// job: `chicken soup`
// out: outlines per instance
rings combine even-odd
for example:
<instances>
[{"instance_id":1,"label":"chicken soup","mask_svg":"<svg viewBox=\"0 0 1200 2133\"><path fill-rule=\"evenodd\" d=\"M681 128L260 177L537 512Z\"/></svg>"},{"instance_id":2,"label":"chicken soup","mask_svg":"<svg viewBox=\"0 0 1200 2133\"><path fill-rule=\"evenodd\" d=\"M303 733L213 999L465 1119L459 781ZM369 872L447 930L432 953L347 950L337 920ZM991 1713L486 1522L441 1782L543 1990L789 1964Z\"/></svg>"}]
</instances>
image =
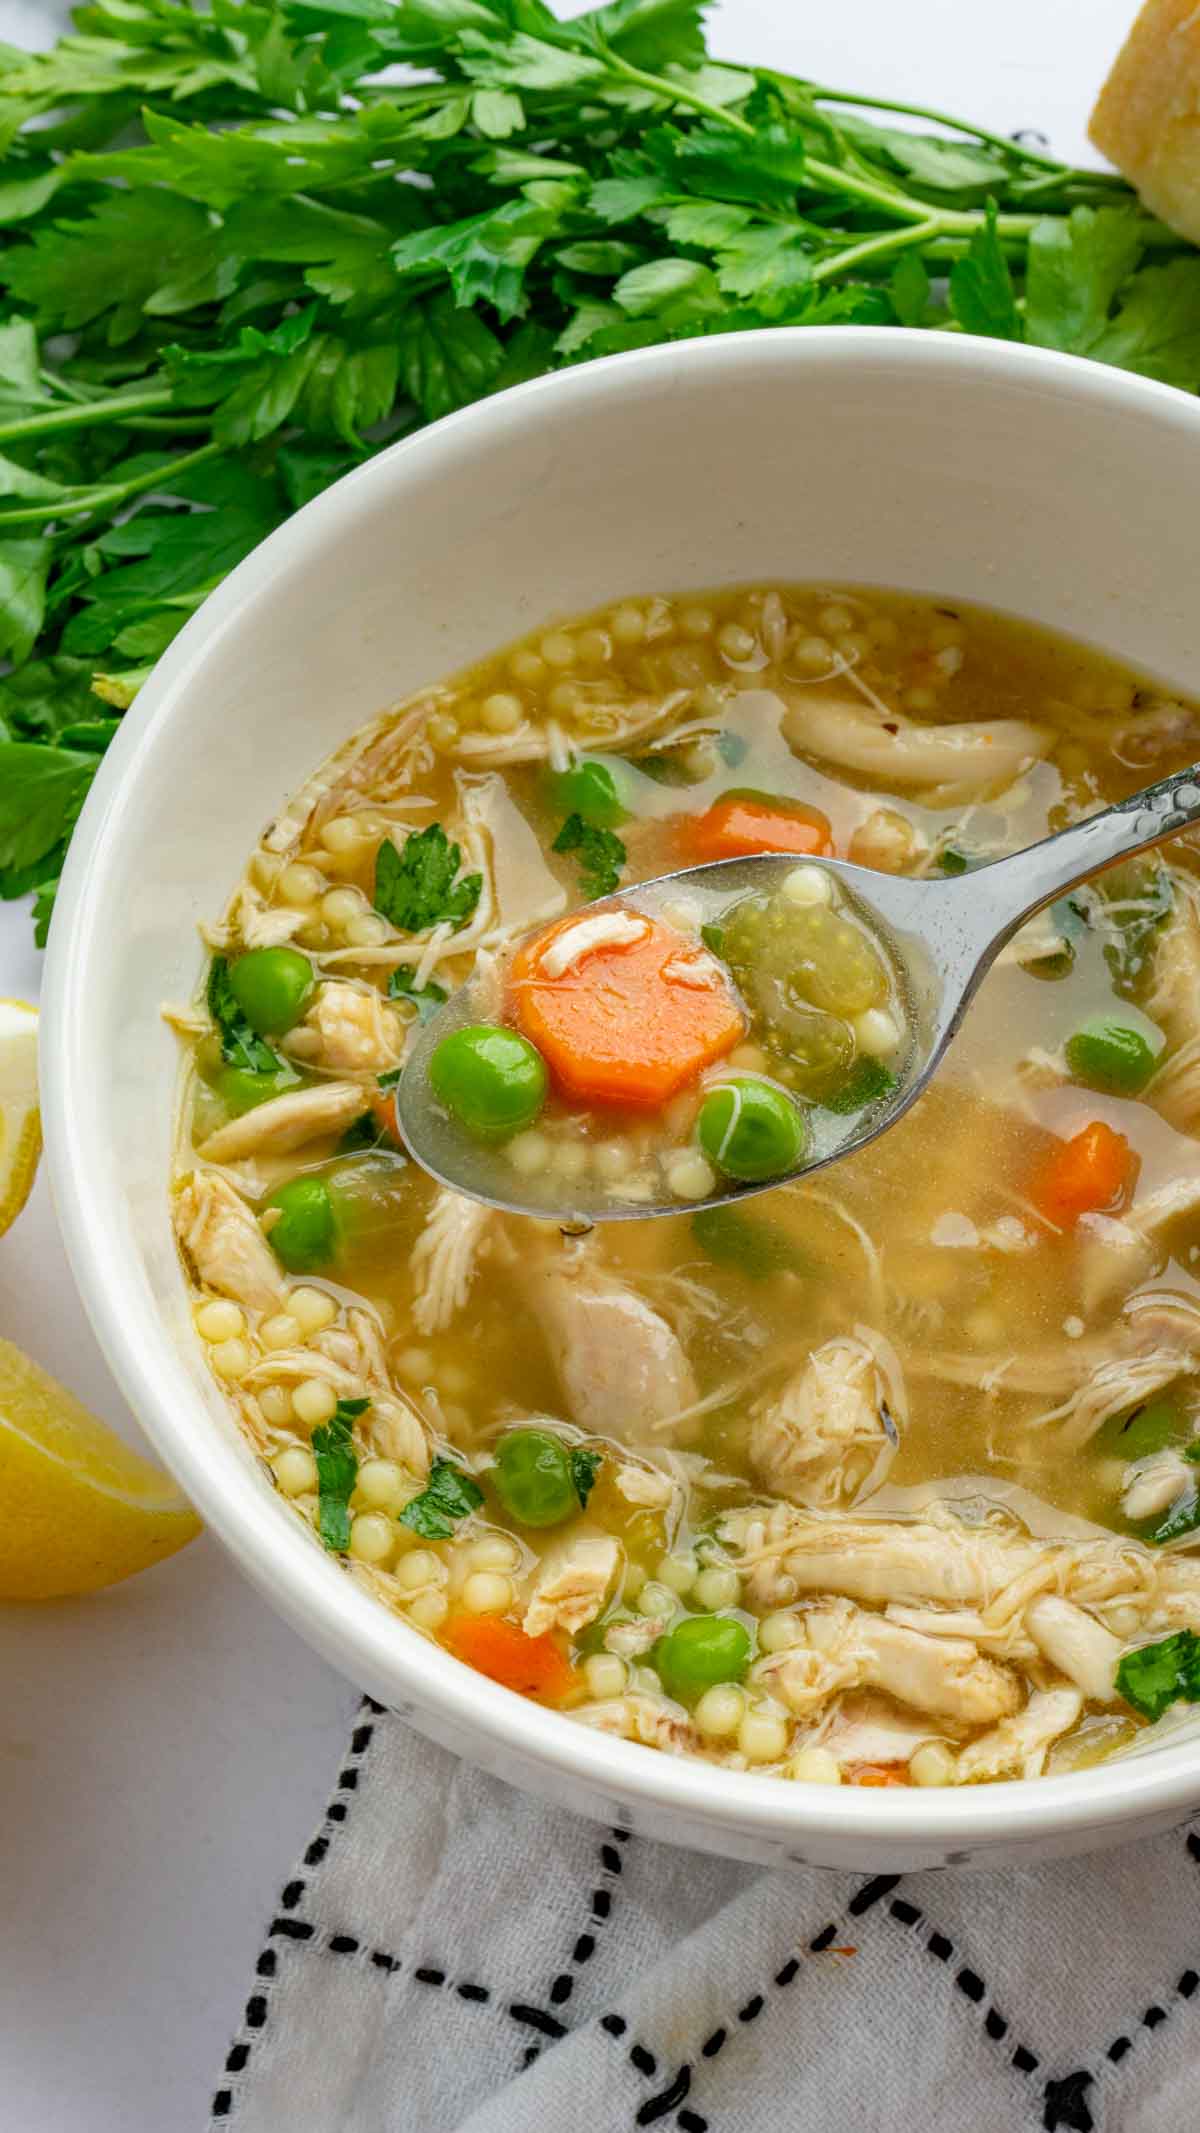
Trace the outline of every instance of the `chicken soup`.
<instances>
[{"instance_id":1,"label":"chicken soup","mask_svg":"<svg viewBox=\"0 0 1200 2133\"><path fill-rule=\"evenodd\" d=\"M746 1204L696 1207L719 1181L779 1176L827 1130L886 1098L906 1062L907 1008L896 969L819 861L829 853L886 871L961 875L1191 762L1200 752L1199 709L1069 639L960 604L848 587L769 586L635 598L543 628L356 732L266 828L218 923L201 999L172 1015L189 1047L173 1205L200 1341L248 1439L297 1519L399 1622L510 1689L658 1751L810 1782L948 1786L1067 1770L1125 1750L1200 1696L1200 906L1190 837L1074 892L1021 931L988 977L936 1082L892 1132L811 1181L796 1177ZM443 1063L434 1096L493 1160L565 1205L579 1181L629 1207L671 1197L678 1215L592 1227L503 1214L434 1183L405 1153L393 1091L416 1029L468 977L494 1005ZM714 927L686 911L635 923L619 892L681 866L766 850L795 858L777 895L739 899Z\"/></svg>"}]
</instances>

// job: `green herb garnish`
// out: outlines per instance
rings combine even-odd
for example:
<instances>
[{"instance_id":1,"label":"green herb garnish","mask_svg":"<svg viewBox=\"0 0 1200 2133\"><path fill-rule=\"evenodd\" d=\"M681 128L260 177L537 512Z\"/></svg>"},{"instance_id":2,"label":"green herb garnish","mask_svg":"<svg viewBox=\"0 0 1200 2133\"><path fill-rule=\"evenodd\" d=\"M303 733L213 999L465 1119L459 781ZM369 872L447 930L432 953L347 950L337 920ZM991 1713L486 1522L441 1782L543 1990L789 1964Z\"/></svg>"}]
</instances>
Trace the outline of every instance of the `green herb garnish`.
<instances>
[{"instance_id":1,"label":"green herb garnish","mask_svg":"<svg viewBox=\"0 0 1200 2133\"><path fill-rule=\"evenodd\" d=\"M551 846L556 853L576 853L581 872L581 888L586 900L593 900L613 894L619 885L620 874L627 861L626 846L612 831L587 823L579 813L569 815Z\"/></svg>"},{"instance_id":2,"label":"green herb garnish","mask_svg":"<svg viewBox=\"0 0 1200 2133\"><path fill-rule=\"evenodd\" d=\"M451 1536L458 1522L483 1504L483 1493L474 1479L455 1463L439 1458L433 1462L425 1489L408 1503L399 1515L401 1523L422 1537L429 1539L445 1539Z\"/></svg>"},{"instance_id":3,"label":"green herb garnish","mask_svg":"<svg viewBox=\"0 0 1200 2133\"><path fill-rule=\"evenodd\" d=\"M696 1213L691 1218L692 1233L706 1254L716 1263L726 1265L754 1280L763 1279L783 1271L812 1272L811 1263L781 1228L770 1222L745 1215L733 1207L715 1206Z\"/></svg>"},{"instance_id":4,"label":"green herb garnish","mask_svg":"<svg viewBox=\"0 0 1200 2133\"><path fill-rule=\"evenodd\" d=\"M705 923L700 926L700 936L703 943L711 952L719 957L723 954L725 931L721 925L714 923Z\"/></svg>"},{"instance_id":5,"label":"green herb garnish","mask_svg":"<svg viewBox=\"0 0 1200 2133\"><path fill-rule=\"evenodd\" d=\"M1125 181L929 110L708 57L696 0L612 0L564 22L541 0L227 0L205 9L159 0L97 0L48 52L5 51L0 113L0 658L13 661L0 700L0 895L39 890L40 928L106 725L74 747L59 730L88 720L77 698L91 687L119 715L209 590L279 522L388 439L520 380L618 350L731 330L846 323L964 330L1069 350L1195 391L1200 384L1200 258L1141 208ZM39 730L11 715L28 670Z\"/></svg>"},{"instance_id":6,"label":"green herb garnish","mask_svg":"<svg viewBox=\"0 0 1200 2133\"><path fill-rule=\"evenodd\" d=\"M323 1544L332 1551L344 1553L349 1545L351 1521L349 1502L356 1483L359 1462L352 1441L353 1422L369 1407L369 1399L339 1400L329 1424L315 1428L311 1440L317 1468L319 1501L318 1528Z\"/></svg>"},{"instance_id":7,"label":"green herb garnish","mask_svg":"<svg viewBox=\"0 0 1200 2133\"><path fill-rule=\"evenodd\" d=\"M277 1074L284 1072L284 1063L266 1042L254 1031L234 997L230 983L228 961L222 956L215 956L211 964L206 992L206 1005L219 1034L222 1057L227 1064L259 1073Z\"/></svg>"},{"instance_id":8,"label":"green herb garnish","mask_svg":"<svg viewBox=\"0 0 1200 2133\"><path fill-rule=\"evenodd\" d=\"M946 846L937 854L937 865L942 872L949 876L959 876L966 873L969 869L970 862L966 854L953 846Z\"/></svg>"},{"instance_id":9,"label":"green herb garnish","mask_svg":"<svg viewBox=\"0 0 1200 2133\"><path fill-rule=\"evenodd\" d=\"M822 1100L822 1108L841 1116L861 1110L897 1088L897 1078L879 1060L862 1056L855 1063L840 1089Z\"/></svg>"},{"instance_id":10,"label":"green herb garnish","mask_svg":"<svg viewBox=\"0 0 1200 2133\"><path fill-rule=\"evenodd\" d=\"M1173 1702L1200 1702L1200 1637L1186 1628L1160 1641L1125 1654L1116 1667L1115 1680L1117 1690L1134 1709L1151 1721L1157 1720Z\"/></svg>"},{"instance_id":11,"label":"green herb garnish","mask_svg":"<svg viewBox=\"0 0 1200 2133\"><path fill-rule=\"evenodd\" d=\"M421 987L414 986L414 970L408 966L399 966L392 972L388 986L388 998L409 1000L416 1006L420 1023L426 1022L449 997L447 990L432 980ZM380 1086L390 1085L380 1076Z\"/></svg>"},{"instance_id":12,"label":"green herb garnish","mask_svg":"<svg viewBox=\"0 0 1200 2133\"><path fill-rule=\"evenodd\" d=\"M483 884L480 873L460 875L462 854L459 845L450 841L439 822L409 836L399 851L389 836L381 843L376 858L373 898L374 908L401 932L419 932L446 921L459 928L469 920L477 905Z\"/></svg>"},{"instance_id":13,"label":"green herb garnish","mask_svg":"<svg viewBox=\"0 0 1200 2133\"><path fill-rule=\"evenodd\" d=\"M569 1460L572 1482L581 1507L585 1509L603 1459L600 1453L576 1446L570 1449Z\"/></svg>"}]
</instances>

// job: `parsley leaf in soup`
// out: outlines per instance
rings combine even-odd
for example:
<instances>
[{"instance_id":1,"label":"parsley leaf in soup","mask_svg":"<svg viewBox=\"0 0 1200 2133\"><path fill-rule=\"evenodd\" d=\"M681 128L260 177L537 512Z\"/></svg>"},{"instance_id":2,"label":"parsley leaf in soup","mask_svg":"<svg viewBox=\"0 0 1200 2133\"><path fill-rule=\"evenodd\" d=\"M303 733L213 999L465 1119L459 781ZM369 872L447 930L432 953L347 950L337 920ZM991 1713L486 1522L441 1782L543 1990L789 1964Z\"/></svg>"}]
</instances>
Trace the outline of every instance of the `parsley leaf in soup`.
<instances>
[{"instance_id":1,"label":"parsley leaf in soup","mask_svg":"<svg viewBox=\"0 0 1200 2133\"><path fill-rule=\"evenodd\" d=\"M554 852L575 854L581 871L581 889L586 899L593 900L610 895L616 890L627 856L625 844L613 832L587 823L579 813L569 816L553 842Z\"/></svg>"},{"instance_id":2,"label":"parsley leaf in soup","mask_svg":"<svg viewBox=\"0 0 1200 2133\"><path fill-rule=\"evenodd\" d=\"M408 966L399 966L392 972L388 986L388 998L411 1001L417 1009L419 1020L424 1024L450 996L444 987L431 980L418 988L414 982L414 970ZM381 1086L385 1085L381 1076Z\"/></svg>"},{"instance_id":3,"label":"parsley leaf in soup","mask_svg":"<svg viewBox=\"0 0 1200 2133\"><path fill-rule=\"evenodd\" d=\"M1200 1702L1200 1637L1190 1630L1182 1630L1160 1641L1125 1654L1116 1667L1115 1681L1118 1692L1142 1715L1153 1722L1175 1701Z\"/></svg>"},{"instance_id":4,"label":"parsley leaf in soup","mask_svg":"<svg viewBox=\"0 0 1200 2133\"><path fill-rule=\"evenodd\" d=\"M320 1536L326 1548L343 1554L349 1546L351 1520L349 1502L356 1483L359 1463L352 1441L353 1422L369 1407L369 1400L363 1399L339 1400L329 1424L313 1429L312 1446L317 1467L319 1504L318 1519Z\"/></svg>"},{"instance_id":5,"label":"parsley leaf in soup","mask_svg":"<svg viewBox=\"0 0 1200 2133\"><path fill-rule=\"evenodd\" d=\"M692 1233L709 1258L719 1265L727 1265L752 1280L761 1280L781 1272L811 1273L813 1269L808 1258L783 1230L774 1223L744 1214L733 1206L715 1206L696 1213L691 1218Z\"/></svg>"},{"instance_id":6,"label":"parsley leaf in soup","mask_svg":"<svg viewBox=\"0 0 1200 2133\"><path fill-rule=\"evenodd\" d=\"M826 1099L822 1107L838 1115L847 1115L864 1108L896 1088L896 1077L876 1059L862 1055L855 1063L845 1082L835 1095Z\"/></svg>"},{"instance_id":7,"label":"parsley leaf in soup","mask_svg":"<svg viewBox=\"0 0 1200 2133\"><path fill-rule=\"evenodd\" d=\"M252 1028L234 997L226 957L215 956L211 965L206 992L206 1004L218 1031L223 1059L230 1065L258 1073L279 1073L282 1063L274 1051Z\"/></svg>"},{"instance_id":8,"label":"parsley leaf in soup","mask_svg":"<svg viewBox=\"0 0 1200 2133\"><path fill-rule=\"evenodd\" d=\"M410 1501L399 1514L400 1522L423 1538L444 1539L451 1537L457 1524L483 1503L483 1492L471 1476L453 1462L439 1458L433 1462L426 1487L422 1493Z\"/></svg>"},{"instance_id":9,"label":"parsley leaf in soup","mask_svg":"<svg viewBox=\"0 0 1200 2133\"><path fill-rule=\"evenodd\" d=\"M576 1446L570 1449L569 1460L572 1482L581 1507L585 1509L602 1460L602 1454Z\"/></svg>"},{"instance_id":10,"label":"parsley leaf in soup","mask_svg":"<svg viewBox=\"0 0 1200 2133\"><path fill-rule=\"evenodd\" d=\"M458 929L470 919L478 903L483 881L479 873L460 875L461 849L449 840L440 823L433 823L422 831L410 834L400 850L388 836L380 845L376 859L373 900L375 909L401 932L417 933L447 921Z\"/></svg>"}]
</instances>

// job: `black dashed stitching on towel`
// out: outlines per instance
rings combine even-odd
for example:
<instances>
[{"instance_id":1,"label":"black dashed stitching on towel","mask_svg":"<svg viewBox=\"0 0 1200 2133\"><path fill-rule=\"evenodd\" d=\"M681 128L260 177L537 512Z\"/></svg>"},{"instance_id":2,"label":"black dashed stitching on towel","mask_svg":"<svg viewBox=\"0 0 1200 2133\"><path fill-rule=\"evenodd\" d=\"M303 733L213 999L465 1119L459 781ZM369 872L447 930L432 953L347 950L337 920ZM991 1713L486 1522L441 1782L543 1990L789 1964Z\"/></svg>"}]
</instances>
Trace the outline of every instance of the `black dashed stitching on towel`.
<instances>
[{"instance_id":1,"label":"black dashed stitching on towel","mask_svg":"<svg viewBox=\"0 0 1200 2133\"><path fill-rule=\"evenodd\" d=\"M615 1889L625 1867L620 1847L630 1842L631 1832L621 1827L612 1827L599 1847L600 1871L589 1894L589 1919L592 1926L602 1926L611 1919ZM560 2009L571 1999L578 1979L578 1973L594 1955L598 1944L595 1931L585 1930L576 1935L568 1965L552 1979L548 1992L549 2005ZM539 2046L526 2047L522 2064L527 2068L538 2055Z\"/></svg>"},{"instance_id":2,"label":"black dashed stitching on towel","mask_svg":"<svg viewBox=\"0 0 1200 2133\"><path fill-rule=\"evenodd\" d=\"M322 1831L309 1845L304 1855L305 1866L317 1866L326 1856L331 1840L330 1824L346 1822L347 1806L337 1794L357 1792L361 1767L374 1735L373 1718L382 1714L383 1708L364 1696L360 1709L372 1715L356 1726L351 1738L350 1757L338 1778L335 1795L326 1810ZM307 1921L283 1914L294 1913L302 1902L308 1885L301 1876L287 1882L279 1896L279 1913L268 1928L267 1943L256 1958L255 1975L260 1980L273 1981L278 1973L278 1954L271 1941L303 1942L313 1937L315 1928ZM240 2028L225 2061L225 2073L242 2074L249 2063L252 2049L266 2027L269 2014L268 1994L258 1989L247 1999ZM228 2119L234 2110L235 2092L224 2084L213 2095L211 2113L213 2120ZM350 1936L339 1936L349 1944Z\"/></svg>"}]
</instances>

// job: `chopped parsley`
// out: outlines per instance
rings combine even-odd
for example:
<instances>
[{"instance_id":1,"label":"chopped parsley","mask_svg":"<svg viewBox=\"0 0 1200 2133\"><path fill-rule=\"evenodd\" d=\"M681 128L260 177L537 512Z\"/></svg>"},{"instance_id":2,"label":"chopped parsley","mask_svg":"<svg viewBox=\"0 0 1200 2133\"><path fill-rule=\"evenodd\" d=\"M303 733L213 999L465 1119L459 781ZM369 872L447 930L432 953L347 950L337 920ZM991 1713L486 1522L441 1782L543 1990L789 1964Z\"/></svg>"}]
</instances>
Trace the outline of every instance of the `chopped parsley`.
<instances>
[{"instance_id":1,"label":"chopped parsley","mask_svg":"<svg viewBox=\"0 0 1200 2133\"><path fill-rule=\"evenodd\" d=\"M970 862L966 854L954 846L945 846L937 856L937 863L941 871L948 876L960 876L969 870Z\"/></svg>"},{"instance_id":2,"label":"chopped parsley","mask_svg":"<svg viewBox=\"0 0 1200 2133\"><path fill-rule=\"evenodd\" d=\"M408 1503L399 1515L399 1521L424 1539L445 1539L452 1536L456 1524L482 1504L483 1492L471 1476L453 1462L439 1458L433 1462L425 1489Z\"/></svg>"},{"instance_id":3,"label":"chopped parsley","mask_svg":"<svg viewBox=\"0 0 1200 2133\"><path fill-rule=\"evenodd\" d=\"M1151 1721L1156 1720L1175 1701L1200 1702L1200 1637L1186 1628L1160 1641L1125 1654L1117 1665L1115 1679L1117 1690L1134 1709Z\"/></svg>"},{"instance_id":4,"label":"chopped parsley","mask_svg":"<svg viewBox=\"0 0 1200 2133\"><path fill-rule=\"evenodd\" d=\"M215 956L210 969L206 993L206 1004L219 1034L222 1057L227 1064L257 1073L281 1073L284 1064L274 1051L252 1028L234 997L230 981L228 960L222 956Z\"/></svg>"},{"instance_id":5,"label":"chopped parsley","mask_svg":"<svg viewBox=\"0 0 1200 2133\"><path fill-rule=\"evenodd\" d=\"M339 1401L329 1423L313 1430L312 1443L317 1468L319 1503L318 1523L320 1536L327 1549L343 1554L349 1546L351 1520L349 1502L356 1483L359 1463L353 1444L353 1423L370 1406L367 1398Z\"/></svg>"},{"instance_id":6,"label":"chopped parsley","mask_svg":"<svg viewBox=\"0 0 1200 2133\"><path fill-rule=\"evenodd\" d=\"M581 872L581 887L586 900L592 900L613 894L619 885L620 874L627 861L627 850L622 840L611 831L587 823L579 813L573 813L566 820L554 841L552 848L555 852L576 854Z\"/></svg>"},{"instance_id":7,"label":"chopped parsley","mask_svg":"<svg viewBox=\"0 0 1200 2133\"><path fill-rule=\"evenodd\" d=\"M450 841L440 823L435 823L409 836L399 851L389 836L381 843L376 858L373 898L374 908L399 931L417 933L447 921L460 928L470 919L479 901L483 881L480 873L460 874L462 855L459 845Z\"/></svg>"},{"instance_id":8,"label":"chopped parsley","mask_svg":"<svg viewBox=\"0 0 1200 2133\"><path fill-rule=\"evenodd\" d=\"M572 1482L581 1507L585 1509L603 1457L600 1453L576 1446L571 1448L569 1459Z\"/></svg>"},{"instance_id":9,"label":"chopped parsley","mask_svg":"<svg viewBox=\"0 0 1200 2133\"><path fill-rule=\"evenodd\" d=\"M897 1077L876 1059L864 1056L856 1062L847 1079L840 1089L823 1100L822 1108L842 1117L862 1109L893 1091L897 1086Z\"/></svg>"},{"instance_id":10,"label":"chopped parsley","mask_svg":"<svg viewBox=\"0 0 1200 2133\"><path fill-rule=\"evenodd\" d=\"M771 1222L746 1216L733 1207L716 1206L696 1213L691 1218L692 1233L709 1258L718 1264L727 1264L754 1281L785 1271L807 1273L812 1271L810 1262L781 1228Z\"/></svg>"},{"instance_id":11,"label":"chopped parsley","mask_svg":"<svg viewBox=\"0 0 1200 2133\"><path fill-rule=\"evenodd\" d=\"M700 927L700 936L703 943L711 952L719 957L723 955L725 930L720 924L706 923Z\"/></svg>"},{"instance_id":12,"label":"chopped parsley","mask_svg":"<svg viewBox=\"0 0 1200 2133\"><path fill-rule=\"evenodd\" d=\"M431 980L419 988L414 983L414 970L408 966L399 966L392 972L388 986L388 999L410 1001L416 1006L420 1023L426 1022L449 997L445 988ZM385 1085L382 1076L380 1086Z\"/></svg>"}]
</instances>

